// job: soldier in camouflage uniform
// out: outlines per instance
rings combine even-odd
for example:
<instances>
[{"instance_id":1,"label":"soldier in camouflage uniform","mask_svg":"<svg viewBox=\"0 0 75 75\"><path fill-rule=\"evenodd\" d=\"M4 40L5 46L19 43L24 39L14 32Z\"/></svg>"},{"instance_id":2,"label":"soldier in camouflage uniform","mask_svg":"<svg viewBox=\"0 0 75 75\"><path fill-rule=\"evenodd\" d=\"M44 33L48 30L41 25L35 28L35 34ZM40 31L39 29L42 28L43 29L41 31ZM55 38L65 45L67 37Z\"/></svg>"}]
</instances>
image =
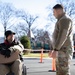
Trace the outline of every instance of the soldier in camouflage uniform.
<instances>
[{"instance_id":1,"label":"soldier in camouflage uniform","mask_svg":"<svg viewBox=\"0 0 75 75\"><path fill-rule=\"evenodd\" d=\"M54 16L55 16L57 20L54 31L53 36L53 55L56 55L56 75L70 75L70 60L72 57L74 49L73 45L73 41L72 26L72 22L71 18L64 13L63 6L59 4L58 4L54 6L53 9Z\"/></svg>"}]
</instances>

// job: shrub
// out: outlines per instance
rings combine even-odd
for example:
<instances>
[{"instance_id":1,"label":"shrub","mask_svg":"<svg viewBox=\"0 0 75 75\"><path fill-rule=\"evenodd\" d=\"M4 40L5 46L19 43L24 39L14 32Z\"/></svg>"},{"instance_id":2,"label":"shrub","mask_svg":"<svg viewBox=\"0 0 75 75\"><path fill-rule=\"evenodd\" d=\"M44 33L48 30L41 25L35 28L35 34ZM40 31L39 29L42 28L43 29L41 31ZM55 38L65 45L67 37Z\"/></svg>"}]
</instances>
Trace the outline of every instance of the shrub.
<instances>
[{"instance_id":1,"label":"shrub","mask_svg":"<svg viewBox=\"0 0 75 75\"><path fill-rule=\"evenodd\" d=\"M23 36L20 38L20 42L23 44L24 48L30 49L31 47L30 41L28 37L27 36Z\"/></svg>"}]
</instances>

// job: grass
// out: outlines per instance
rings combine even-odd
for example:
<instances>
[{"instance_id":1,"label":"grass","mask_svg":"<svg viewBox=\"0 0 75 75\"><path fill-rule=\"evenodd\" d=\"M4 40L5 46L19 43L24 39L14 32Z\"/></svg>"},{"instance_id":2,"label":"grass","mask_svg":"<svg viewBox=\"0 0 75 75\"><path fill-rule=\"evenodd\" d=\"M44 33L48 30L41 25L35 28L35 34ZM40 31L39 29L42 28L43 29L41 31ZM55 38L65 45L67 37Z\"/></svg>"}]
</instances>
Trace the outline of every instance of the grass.
<instances>
[{"instance_id":1,"label":"grass","mask_svg":"<svg viewBox=\"0 0 75 75\"><path fill-rule=\"evenodd\" d=\"M39 53L30 53L26 55L23 56L26 57L40 57L42 55ZM48 57L48 53L43 53L43 57Z\"/></svg>"}]
</instances>

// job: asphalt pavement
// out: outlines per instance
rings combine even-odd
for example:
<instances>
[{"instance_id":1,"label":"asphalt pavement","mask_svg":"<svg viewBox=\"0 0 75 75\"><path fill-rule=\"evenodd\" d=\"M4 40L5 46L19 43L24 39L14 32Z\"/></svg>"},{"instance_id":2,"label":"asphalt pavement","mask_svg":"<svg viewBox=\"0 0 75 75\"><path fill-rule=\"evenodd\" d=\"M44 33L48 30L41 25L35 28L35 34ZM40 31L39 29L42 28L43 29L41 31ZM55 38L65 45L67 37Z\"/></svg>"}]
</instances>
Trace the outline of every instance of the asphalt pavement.
<instances>
[{"instance_id":1,"label":"asphalt pavement","mask_svg":"<svg viewBox=\"0 0 75 75\"><path fill-rule=\"evenodd\" d=\"M33 58L27 57L25 58L24 59L24 64L26 65L27 71L27 75L56 75L56 72L49 71L51 72L48 71L51 70L52 70L52 59L48 58L44 58L42 63L38 63L40 62L40 58L35 58L37 57ZM75 59L72 59L71 62L70 69L71 71L71 75L75 75Z\"/></svg>"}]
</instances>

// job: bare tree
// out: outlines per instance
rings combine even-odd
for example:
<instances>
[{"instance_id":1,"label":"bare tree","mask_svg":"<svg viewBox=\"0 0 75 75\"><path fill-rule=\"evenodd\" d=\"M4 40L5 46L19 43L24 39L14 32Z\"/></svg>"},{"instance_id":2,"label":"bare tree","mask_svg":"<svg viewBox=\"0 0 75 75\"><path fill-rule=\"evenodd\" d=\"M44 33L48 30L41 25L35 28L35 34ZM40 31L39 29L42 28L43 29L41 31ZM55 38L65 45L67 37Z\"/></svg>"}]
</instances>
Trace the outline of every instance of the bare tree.
<instances>
[{"instance_id":1,"label":"bare tree","mask_svg":"<svg viewBox=\"0 0 75 75\"><path fill-rule=\"evenodd\" d=\"M42 29L37 29L34 34L36 42L37 41L39 41L45 43L49 43L50 42L49 33L46 31Z\"/></svg>"},{"instance_id":2,"label":"bare tree","mask_svg":"<svg viewBox=\"0 0 75 75\"><path fill-rule=\"evenodd\" d=\"M16 16L22 18L26 23L25 22L25 27L23 26L21 26L22 30L26 31L28 32L26 33L29 34L28 36L31 38L31 36L30 31L33 24L36 20L38 17L39 16L34 16L30 14L25 12L25 11L22 10L15 13L18 15ZM29 31L27 31L27 30L28 30Z\"/></svg>"},{"instance_id":3,"label":"bare tree","mask_svg":"<svg viewBox=\"0 0 75 75\"><path fill-rule=\"evenodd\" d=\"M15 31L16 34L18 38L18 40L21 36L26 35L27 35L27 30L25 26L24 27L25 24L21 22L19 22L19 23L13 26L12 30Z\"/></svg>"},{"instance_id":4,"label":"bare tree","mask_svg":"<svg viewBox=\"0 0 75 75\"><path fill-rule=\"evenodd\" d=\"M8 3L0 3L0 21L2 24L4 28L4 33L6 30L8 25L9 27L10 25L10 20L12 22L14 20L12 20L14 16L15 10L14 12L15 8L10 4Z\"/></svg>"},{"instance_id":5,"label":"bare tree","mask_svg":"<svg viewBox=\"0 0 75 75\"><path fill-rule=\"evenodd\" d=\"M29 27L25 26L25 24L20 24L20 28L22 32L23 32L26 36L28 32L28 28Z\"/></svg>"}]
</instances>

